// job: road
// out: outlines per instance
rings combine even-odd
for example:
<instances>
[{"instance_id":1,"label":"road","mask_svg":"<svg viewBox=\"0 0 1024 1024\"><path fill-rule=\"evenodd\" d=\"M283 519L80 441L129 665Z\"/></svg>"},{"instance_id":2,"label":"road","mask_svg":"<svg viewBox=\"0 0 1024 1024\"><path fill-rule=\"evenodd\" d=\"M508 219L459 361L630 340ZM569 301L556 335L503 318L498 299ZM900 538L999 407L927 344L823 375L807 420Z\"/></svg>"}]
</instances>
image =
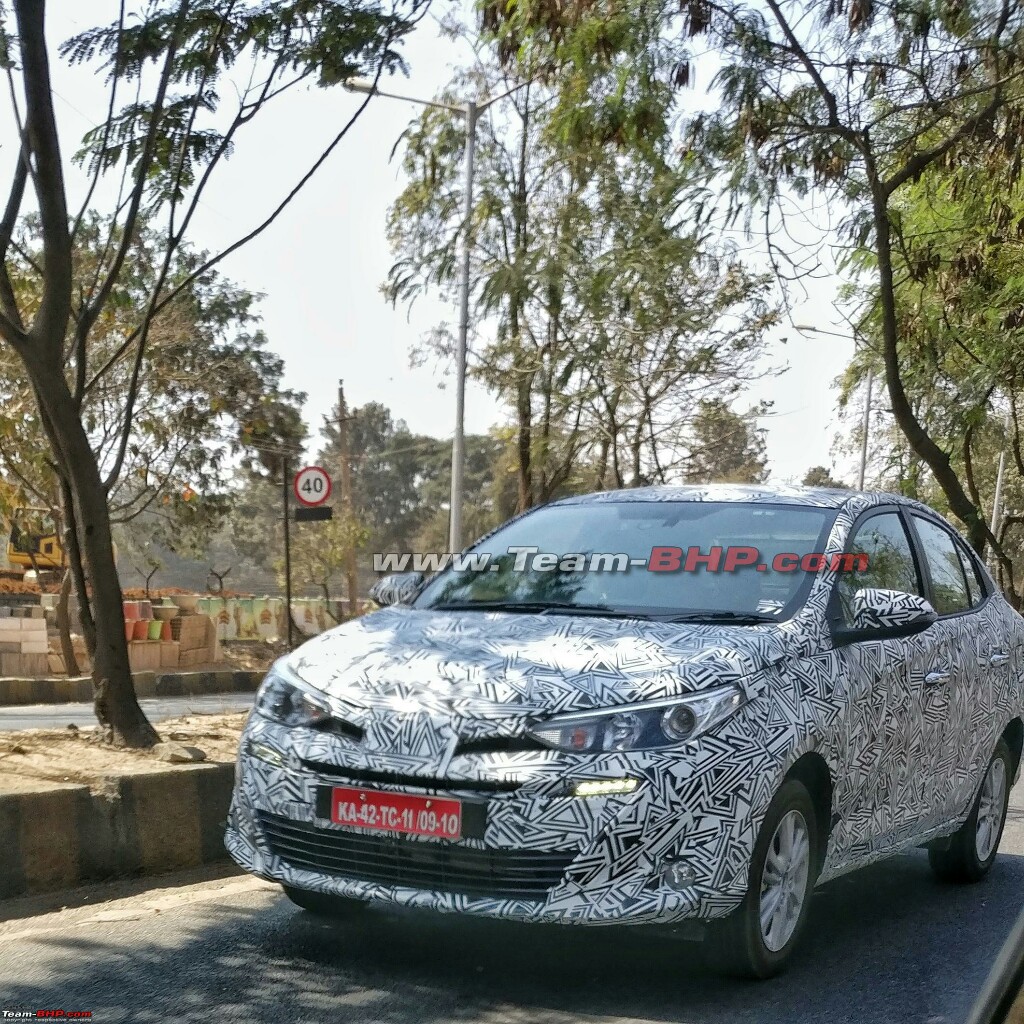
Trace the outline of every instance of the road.
<instances>
[{"instance_id":1,"label":"road","mask_svg":"<svg viewBox=\"0 0 1024 1024\"><path fill-rule=\"evenodd\" d=\"M1024 892L1024 785L1017 788L1000 858L987 881L976 887L946 887L932 881L924 854L915 853L837 880L817 892L808 933L788 974L764 984L719 978L700 966L695 945L636 929L575 930L463 919L402 910L372 908L350 920L326 922L292 907L274 886L241 876L218 880L178 879L174 888L138 893L139 881L57 897L64 908L46 914L40 898L0 905L0 973L0 1009L91 1009L94 1021L200 1021L426 1024L558 1024L648 1022L691 1024L840 1024L951 1024L962 1020L1020 909Z\"/></svg>"},{"instance_id":2,"label":"road","mask_svg":"<svg viewBox=\"0 0 1024 1024\"><path fill-rule=\"evenodd\" d=\"M91 704L81 703L0 707L0 731L43 728L62 728L73 723L80 727L94 726L96 722ZM254 693L230 693L221 695L201 695L190 697L149 698L138 701L151 723L190 714L210 714L236 710L245 711L253 705Z\"/></svg>"}]
</instances>

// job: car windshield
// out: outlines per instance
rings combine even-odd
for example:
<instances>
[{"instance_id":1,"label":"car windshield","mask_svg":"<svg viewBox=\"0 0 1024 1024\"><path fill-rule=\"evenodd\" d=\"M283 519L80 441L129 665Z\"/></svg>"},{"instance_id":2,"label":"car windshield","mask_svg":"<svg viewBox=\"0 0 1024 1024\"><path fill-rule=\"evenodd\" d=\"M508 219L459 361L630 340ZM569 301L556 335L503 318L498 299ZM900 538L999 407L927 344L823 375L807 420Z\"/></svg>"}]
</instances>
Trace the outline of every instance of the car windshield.
<instances>
[{"instance_id":1,"label":"car windshield","mask_svg":"<svg viewBox=\"0 0 1024 1024\"><path fill-rule=\"evenodd\" d=\"M817 507L729 502L637 501L549 505L504 526L428 584L415 603L415 608L460 608L631 615L714 621L776 621L791 616L806 597L810 574L799 565L804 556L819 551L836 511Z\"/></svg>"}]
</instances>

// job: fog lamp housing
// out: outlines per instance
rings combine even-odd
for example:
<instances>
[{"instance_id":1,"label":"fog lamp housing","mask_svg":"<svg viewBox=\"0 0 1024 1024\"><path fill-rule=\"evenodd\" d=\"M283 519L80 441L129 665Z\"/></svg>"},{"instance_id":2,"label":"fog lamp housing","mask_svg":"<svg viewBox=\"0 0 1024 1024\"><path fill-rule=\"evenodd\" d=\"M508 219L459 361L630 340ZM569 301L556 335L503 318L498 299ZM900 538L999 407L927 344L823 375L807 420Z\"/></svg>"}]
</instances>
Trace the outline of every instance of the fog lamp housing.
<instances>
[{"instance_id":1,"label":"fog lamp housing","mask_svg":"<svg viewBox=\"0 0 1024 1024\"><path fill-rule=\"evenodd\" d=\"M255 740L249 740L247 747L250 755L274 767L283 768L287 768L287 761L285 755L271 746Z\"/></svg>"},{"instance_id":2,"label":"fog lamp housing","mask_svg":"<svg viewBox=\"0 0 1024 1024\"><path fill-rule=\"evenodd\" d=\"M690 864L684 861L669 861L662 867L661 878L663 885L674 890L684 890L690 888L696 883L697 877L695 870Z\"/></svg>"}]
</instances>

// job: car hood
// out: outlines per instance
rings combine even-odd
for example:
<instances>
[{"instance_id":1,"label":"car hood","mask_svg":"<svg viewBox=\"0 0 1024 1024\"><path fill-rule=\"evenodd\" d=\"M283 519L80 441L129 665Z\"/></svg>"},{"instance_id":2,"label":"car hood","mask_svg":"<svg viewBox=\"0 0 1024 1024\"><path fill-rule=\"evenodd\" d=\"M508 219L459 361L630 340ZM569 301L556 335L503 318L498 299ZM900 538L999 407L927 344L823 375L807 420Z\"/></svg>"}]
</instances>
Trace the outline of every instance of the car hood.
<instances>
[{"instance_id":1,"label":"car hood","mask_svg":"<svg viewBox=\"0 0 1024 1024\"><path fill-rule=\"evenodd\" d=\"M483 718L530 715L605 707L689 692L746 679L787 656L787 633L781 626L708 626L582 616L429 611L402 608L381 610L338 627L309 640L287 660L291 670L307 683L356 708L414 712L423 711Z\"/></svg>"}]
</instances>

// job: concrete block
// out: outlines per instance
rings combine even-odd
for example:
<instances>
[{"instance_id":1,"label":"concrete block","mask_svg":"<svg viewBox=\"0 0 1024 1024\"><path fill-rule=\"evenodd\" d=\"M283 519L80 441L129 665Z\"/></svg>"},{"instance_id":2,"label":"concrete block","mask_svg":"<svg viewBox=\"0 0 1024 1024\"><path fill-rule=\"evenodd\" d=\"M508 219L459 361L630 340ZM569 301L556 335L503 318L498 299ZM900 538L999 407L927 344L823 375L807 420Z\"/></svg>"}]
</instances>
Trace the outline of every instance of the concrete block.
<instances>
[{"instance_id":1,"label":"concrete block","mask_svg":"<svg viewBox=\"0 0 1024 1024\"><path fill-rule=\"evenodd\" d=\"M0 860L0 898L19 895L48 888L53 889L73 884L77 871L77 859L68 841L74 839L75 808L71 794L83 788L40 783L38 789L0 794L0 832L4 837L4 855Z\"/></svg>"},{"instance_id":2,"label":"concrete block","mask_svg":"<svg viewBox=\"0 0 1024 1024\"><path fill-rule=\"evenodd\" d=\"M140 671L133 671L133 678L136 695L141 698L146 697L152 697L158 695L157 684L157 676L154 670L147 669Z\"/></svg>"},{"instance_id":3,"label":"concrete block","mask_svg":"<svg viewBox=\"0 0 1024 1024\"><path fill-rule=\"evenodd\" d=\"M194 780L187 774L172 771L133 776L130 788L142 867L148 874L196 865L201 862L200 813Z\"/></svg>"},{"instance_id":4,"label":"concrete block","mask_svg":"<svg viewBox=\"0 0 1024 1024\"><path fill-rule=\"evenodd\" d=\"M27 652L23 651L21 655L22 673L28 676L37 677L45 677L49 675L48 658L47 652ZM50 692L43 700L48 703L52 701L52 693L55 680L50 678L36 680L43 683Z\"/></svg>"}]
</instances>

